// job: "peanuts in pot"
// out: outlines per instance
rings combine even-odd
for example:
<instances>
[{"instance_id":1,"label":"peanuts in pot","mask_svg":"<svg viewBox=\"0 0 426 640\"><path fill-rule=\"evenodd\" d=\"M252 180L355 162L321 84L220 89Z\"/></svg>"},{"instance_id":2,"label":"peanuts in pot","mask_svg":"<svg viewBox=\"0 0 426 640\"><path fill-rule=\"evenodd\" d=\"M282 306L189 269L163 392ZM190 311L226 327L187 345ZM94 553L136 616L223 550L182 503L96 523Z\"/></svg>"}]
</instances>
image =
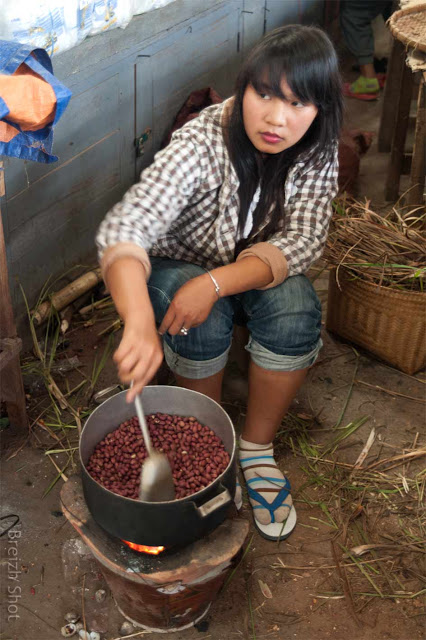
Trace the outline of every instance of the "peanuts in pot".
<instances>
[{"instance_id":1,"label":"peanuts in pot","mask_svg":"<svg viewBox=\"0 0 426 640\"><path fill-rule=\"evenodd\" d=\"M184 498L210 485L228 466L230 458L220 438L207 426L200 424L196 418L157 413L146 416L147 423L153 446L157 450L166 454L171 466L177 499ZM138 499L141 467L147 456L137 416L125 421L97 444L86 466L87 470L93 479L112 492L129 498Z\"/></svg>"}]
</instances>

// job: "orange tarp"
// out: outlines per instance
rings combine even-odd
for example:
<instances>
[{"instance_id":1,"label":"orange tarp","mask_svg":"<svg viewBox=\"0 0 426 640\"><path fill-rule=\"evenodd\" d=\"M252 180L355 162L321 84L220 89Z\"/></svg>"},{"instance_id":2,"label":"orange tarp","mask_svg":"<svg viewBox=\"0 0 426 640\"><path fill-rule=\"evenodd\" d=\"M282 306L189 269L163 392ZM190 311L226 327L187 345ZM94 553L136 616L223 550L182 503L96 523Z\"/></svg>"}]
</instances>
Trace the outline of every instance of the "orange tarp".
<instances>
[{"instance_id":1,"label":"orange tarp","mask_svg":"<svg viewBox=\"0 0 426 640\"><path fill-rule=\"evenodd\" d=\"M34 131L42 128L54 120L56 107L56 97L52 86L29 68L26 64L22 63L13 75L0 74L0 95L6 104L10 112L6 117L8 121L17 123L23 131ZM6 122L0 121L0 142L8 142L16 136L20 131Z\"/></svg>"}]
</instances>

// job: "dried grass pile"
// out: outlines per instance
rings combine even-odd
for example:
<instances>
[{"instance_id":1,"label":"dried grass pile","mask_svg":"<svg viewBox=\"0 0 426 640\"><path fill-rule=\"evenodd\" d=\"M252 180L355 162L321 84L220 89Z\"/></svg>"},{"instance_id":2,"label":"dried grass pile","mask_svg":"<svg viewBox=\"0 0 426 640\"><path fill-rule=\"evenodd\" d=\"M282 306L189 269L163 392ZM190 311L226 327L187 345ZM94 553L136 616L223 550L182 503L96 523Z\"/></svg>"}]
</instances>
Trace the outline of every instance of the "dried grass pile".
<instances>
[{"instance_id":1,"label":"dried grass pile","mask_svg":"<svg viewBox=\"0 0 426 640\"><path fill-rule=\"evenodd\" d=\"M426 215L424 207L402 208L395 206L385 215L373 211L368 200L364 202L340 197L333 202L334 211L324 257L329 266L345 269L352 277L391 288L416 291L425 291L426 267Z\"/></svg>"}]
</instances>

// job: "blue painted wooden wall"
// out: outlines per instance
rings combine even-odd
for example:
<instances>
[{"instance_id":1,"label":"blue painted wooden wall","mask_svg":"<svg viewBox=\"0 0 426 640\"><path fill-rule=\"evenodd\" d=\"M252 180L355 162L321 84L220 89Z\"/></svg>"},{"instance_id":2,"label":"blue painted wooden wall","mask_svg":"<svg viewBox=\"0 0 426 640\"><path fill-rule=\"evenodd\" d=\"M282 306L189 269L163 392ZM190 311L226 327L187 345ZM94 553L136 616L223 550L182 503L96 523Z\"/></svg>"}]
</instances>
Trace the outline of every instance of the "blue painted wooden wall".
<instances>
[{"instance_id":1,"label":"blue painted wooden wall","mask_svg":"<svg viewBox=\"0 0 426 640\"><path fill-rule=\"evenodd\" d=\"M56 276L79 263L94 264L94 236L98 225L107 211L122 195L152 158L181 105L192 90L212 85L223 97L230 95L241 57L265 32L285 23L300 22L322 24L323 0L177 0L164 8L134 18L125 30L120 29L90 38L75 48L53 58L55 74L74 92L70 104L55 131L54 151L60 158L56 164L44 165L5 157L6 197L1 204L6 240L12 297L18 326L25 336L25 317L24 306L18 283L22 284L30 303L34 303L48 276ZM134 139L147 129L152 131L141 158L136 157Z\"/></svg>"}]
</instances>

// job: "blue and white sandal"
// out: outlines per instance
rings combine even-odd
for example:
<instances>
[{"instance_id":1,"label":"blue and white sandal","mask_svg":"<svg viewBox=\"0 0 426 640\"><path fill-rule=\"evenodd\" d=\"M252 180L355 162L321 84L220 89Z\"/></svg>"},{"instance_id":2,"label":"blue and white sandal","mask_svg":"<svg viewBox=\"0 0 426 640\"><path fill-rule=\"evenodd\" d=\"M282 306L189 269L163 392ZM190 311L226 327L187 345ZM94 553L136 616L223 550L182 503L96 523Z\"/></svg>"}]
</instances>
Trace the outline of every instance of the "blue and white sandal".
<instances>
[{"instance_id":1,"label":"blue and white sandal","mask_svg":"<svg viewBox=\"0 0 426 640\"><path fill-rule=\"evenodd\" d=\"M249 485L258 480L264 481L270 478L254 478L247 481L248 496L261 504L257 505L252 505L252 509L265 509L270 513L271 521L269 524L263 524L259 522L253 513L255 527L264 538L275 541L284 540L289 537L296 525L297 519L296 511L294 505L284 502L290 493L291 488L288 479L284 478L284 486L277 494L274 500L269 504L264 497ZM288 517L282 522L275 522L275 510L286 505L289 509ZM278 482L276 478L271 478L274 484Z\"/></svg>"},{"instance_id":2,"label":"blue and white sandal","mask_svg":"<svg viewBox=\"0 0 426 640\"><path fill-rule=\"evenodd\" d=\"M266 444L260 444L252 443L240 438L239 449L240 464L244 475L253 512L255 526L261 535L268 540L284 540L290 535L296 526L297 516L290 494L291 488L288 480L279 469L274 459L272 443ZM256 517L256 510L265 509L269 514L270 518L265 517L260 519L266 520L270 519L269 523L265 524ZM279 523L276 519L278 510L284 507L279 515ZM266 499L270 497L270 502Z\"/></svg>"}]
</instances>

